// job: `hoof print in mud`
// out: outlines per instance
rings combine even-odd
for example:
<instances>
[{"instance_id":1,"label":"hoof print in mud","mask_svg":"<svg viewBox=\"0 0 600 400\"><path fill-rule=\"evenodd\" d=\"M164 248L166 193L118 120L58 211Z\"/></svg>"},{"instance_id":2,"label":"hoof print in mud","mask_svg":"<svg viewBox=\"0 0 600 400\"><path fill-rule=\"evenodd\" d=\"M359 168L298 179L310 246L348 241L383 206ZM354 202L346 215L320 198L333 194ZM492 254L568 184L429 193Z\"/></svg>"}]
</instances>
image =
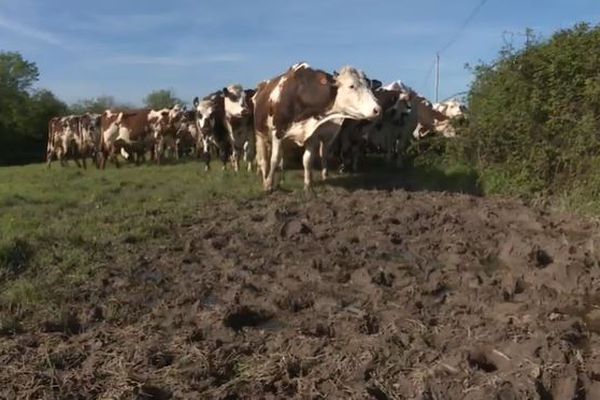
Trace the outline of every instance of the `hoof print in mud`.
<instances>
[{"instance_id":1,"label":"hoof print in mud","mask_svg":"<svg viewBox=\"0 0 600 400\"><path fill-rule=\"evenodd\" d=\"M259 309L254 309L248 306L242 305L244 306L239 306L229 311L225 316L223 322L224 326L231 328L235 331L239 331L245 327L257 327L268 322L272 319L272 313Z\"/></svg>"},{"instance_id":2,"label":"hoof print in mud","mask_svg":"<svg viewBox=\"0 0 600 400\"><path fill-rule=\"evenodd\" d=\"M309 322L308 322L301 327L300 332L304 335L319 338L335 338L335 330L332 324L329 324L321 322L316 323L316 325L313 325Z\"/></svg>"},{"instance_id":3,"label":"hoof print in mud","mask_svg":"<svg viewBox=\"0 0 600 400\"><path fill-rule=\"evenodd\" d=\"M276 301L277 305L280 309L290 311L296 313L308 308L312 307L314 303L314 299L311 292L307 290L298 290L298 291L290 293L286 296L284 296Z\"/></svg>"},{"instance_id":4,"label":"hoof print in mud","mask_svg":"<svg viewBox=\"0 0 600 400\"><path fill-rule=\"evenodd\" d=\"M491 358L487 356L485 352L481 350L470 351L467 357L467 360L470 367L488 373L494 372L498 370L498 368Z\"/></svg>"},{"instance_id":5,"label":"hoof print in mud","mask_svg":"<svg viewBox=\"0 0 600 400\"><path fill-rule=\"evenodd\" d=\"M297 220L293 219L295 220L286 221L282 226L280 230L280 236L284 238L289 238L294 237L300 235L305 235L314 233L306 221Z\"/></svg>"},{"instance_id":6,"label":"hoof print in mud","mask_svg":"<svg viewBox=\"0 0 600 400\"><path fill-rule=\"evenodd\" d=\"M151 385L145 384L140 387L135 400L169 400L174 396L170 390Z\"/></svg>"},{"instance_id":7,"label":"hoof print in mud","mask_svg":"<svg viewBox=\"0 0 600 400\"><path fill-rule=\"evenodd\" d=\"M372 283L373 283L380 286L387 287L392 287L393 284L395 279L395 275L393 273L387 272L383 270L379 270L375 273L374 273L371 279Z\"/></svg>"},{"instance_id":8,"label":"hoof print in mud","mask_svg":"<svg viewBox=\"0 0 600 400\"><path fill-rule=\"evenodd\" d=\"M538 268L544 268L548 266L554 262L553 258L543 249L538 246L534 246L529 256L529 261Z\"/></svg>"},{"instance_id":9,"label":"hoof print in mud","mask_svg":"<svg viewBox=\"0 0 600 400\"><path fill-rule=\"evenodd\" d=\"M65 313L67 314L60 315L55 319L49 319L43 322L41 327L43 332L50 333L63 333L69 335L76 335L82 332L83 328L77 316L73 313Z\"/></svg>"},{"instance_id":10,"label":"hoof print in mud","mask_svg":"<svg viewBox=\"0 0 600 400\"><path fill-rule=\"evenodd\" d=\"M175 358L173 355L167 352L164 352L158 349L151 349L148 353L148 360L149 364L156 368L163 368L168 366L172 364Z\"/></svg>"},{"instance_id":11,"label":"hoof print in mud","mask_svg":"<svg viewBox=\"0 0 600 400\"><path fill-rule=\"evenodd\" d=\"M375 316L371 314L368 314L363 317L363 320L359 327L359 332L368 335L374 335L379 333L380 328L380 324L379 319Z\"/></svg>"}]
</instances>

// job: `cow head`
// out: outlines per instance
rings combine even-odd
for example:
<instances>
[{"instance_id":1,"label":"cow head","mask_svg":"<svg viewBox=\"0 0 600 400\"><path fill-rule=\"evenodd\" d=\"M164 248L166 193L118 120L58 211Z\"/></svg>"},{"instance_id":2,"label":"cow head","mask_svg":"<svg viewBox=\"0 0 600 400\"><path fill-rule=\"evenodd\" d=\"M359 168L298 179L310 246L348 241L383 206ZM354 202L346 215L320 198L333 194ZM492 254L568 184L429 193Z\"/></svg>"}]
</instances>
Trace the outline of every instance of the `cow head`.
<instances>
[{"instance_id":1,"label":"cow head","mask_svg":"<svg viewBox=\"0 0 600 400\"><path fill-rule=\"evenodd\" d=\"M382 86L382 82L380 81L375 79L371 80L372 79L367 79L367 82L371 90L377 90L381 88Z\"/></svg>"},{"instance_id":2,"label":"cow head","mask_svg":"<svg viewBox=\"0 0 600 400\"><path fill-rule=\"evenodd\" d=\"M443 114L449 118L463 117L466 116L466 112L467 110L465 106L459 102L455 100L451 100L438 104L436 104L435 109Z\"/></svg>"},{"instance_id":3,"label":"cow head","mask_svg":"<svg viewBox=\"0 0 600 400\"><path fill-rule=\"evenodd\" d=\"M80 123L81 133L84 140L91 141L95 141L99 137L100 131L100 115L87 113L80 117Z\"/></svg>"},{"instance_id":4,"label":"cow head","mask_svg":"<svg viewBox=\"0 0 600 400\"><path fill-rule=\"evenodd\" d=\"M196 110L196 119L198 127L203 135L209 134L214 126L215 119L214 118L214 114L217 108L214 99L210 98L209 99L199 100L197 96L193 102L194 106Z\"/></svg>"},{"instance_id":5,"label":"cow head","mask_svg":"<svg viewBox=\"0 0 600 400\"><path fill-rule=\"evenodd\" d=\"M406 98L399 91L380 88L374 92L376 99L377 97L378 102L382 108L382 112L381 119L395 125L401 125L405 117L410 111L410 106Z\"/></svg>"},{"instance_id":6,"label":"cow head","mask_svg":"<svg viewBox=\"0 0 600 400\"><path fill-rule=\"evenodd\" d=\"M382 112L381 107L375 98L368 82L363 72L351 67L343 67L339 73L334 73L335 85L337 88L337 93L332 111L346 114L347 118L356 119L367 119L371 120L377 118Z\"/></svg>"},{"instance_id":7,"label":"cow head","mask_svg":"<svg viewBox=\"0 0 600 400\"><path fill-rule=\"evenodd\" d=\"M62 118L63 129L66 137L71 137L77 133L78 131L79 118L75 116L68 116Z\"/></svg>"},{"instance_id":8,"label":"cow head","mask_svg":"<svg viewBox=\"0 0 600 400\"><path fill-rule=\"evenodd\" d=\"M237 118L245 116L249 114L249 109L246 102L245 98L246 94L241 85L230 85L222 90L224 98L224 102L225 112L228 117L232 117Z\"/></svg>"},{"instance_id":9,"label":"cow head","mask_svg":"<svg viewBox=\"0 0 600 400\"><path fill-rule=\"evenodd\" d=\"M169 119L170 109L165 108L158 110L151 110L148 114L148 122L153 132L155 137L159 135L165 131L168 127L169 123Z\"/></svg>"}]
</instances>

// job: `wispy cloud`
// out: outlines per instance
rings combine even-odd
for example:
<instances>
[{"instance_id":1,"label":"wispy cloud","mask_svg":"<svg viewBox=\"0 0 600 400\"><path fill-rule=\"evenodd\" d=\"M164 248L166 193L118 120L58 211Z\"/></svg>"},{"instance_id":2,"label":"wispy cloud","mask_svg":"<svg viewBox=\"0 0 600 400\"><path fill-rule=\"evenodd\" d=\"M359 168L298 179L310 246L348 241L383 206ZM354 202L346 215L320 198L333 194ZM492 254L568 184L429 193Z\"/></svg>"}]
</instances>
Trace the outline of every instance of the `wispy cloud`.
<instances>
[{"instance_id":1,"label":"wispy cloud","mask_svg":"<svg viewBox=\"0 0 600 400\"><path fill-rule=\"evenodd\" d=\"M184 67L204 64L219 63L235 63L240 62L244 59L243 55L235 53L230 54L217 54L197 57L167 56L128 55L117 56L104 59L103 62L109 64L134 65L147 65L170 66L180 66Z\"/></svg>"},{"instance_id":2,"label":"wispy cloud","mask_svg":"<svg viewBox=\"0 0 600 400\"><path fill-rule=\"evenodd\" d=\"M70 23L66 28L76 31L99 32L109 33L122 35L140 33L146 33L155 29L159 29L178 24L186 16L177 11L172 13L150 14L110 14L92 15L86 16L77 21Z\"/></svg>"},{"instance_id":3,"label":"wispy cloud","mask_svg":"<svg viewBox=\"0 0 600 400\"><path fill-rule=\"evenodd\" d=\"M64 48L68 46L56 35L50 32L35 28L7 18L1 15L0 16L0 28L11 31L19 35L40 41L45 43Z\"/></svg>"}]
</instances>

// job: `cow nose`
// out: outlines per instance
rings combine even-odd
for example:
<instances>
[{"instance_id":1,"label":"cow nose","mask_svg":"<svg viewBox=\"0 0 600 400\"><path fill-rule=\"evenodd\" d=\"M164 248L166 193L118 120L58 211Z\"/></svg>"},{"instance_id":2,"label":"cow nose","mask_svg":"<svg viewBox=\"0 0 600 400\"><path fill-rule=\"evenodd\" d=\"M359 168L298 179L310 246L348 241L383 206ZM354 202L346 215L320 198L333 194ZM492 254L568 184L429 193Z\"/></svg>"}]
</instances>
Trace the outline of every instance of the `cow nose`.
<instances>
[{"instance_id":1,"label":"cow nose","mask_svg":"<svg viewBox=\"0 0 600 400\"><path fill-rule=\"evenodd\" d=\"M380 114L381 109L378 107L377 107L373 109L373 114L376 116Z\"/></svg>"}]
</instances>

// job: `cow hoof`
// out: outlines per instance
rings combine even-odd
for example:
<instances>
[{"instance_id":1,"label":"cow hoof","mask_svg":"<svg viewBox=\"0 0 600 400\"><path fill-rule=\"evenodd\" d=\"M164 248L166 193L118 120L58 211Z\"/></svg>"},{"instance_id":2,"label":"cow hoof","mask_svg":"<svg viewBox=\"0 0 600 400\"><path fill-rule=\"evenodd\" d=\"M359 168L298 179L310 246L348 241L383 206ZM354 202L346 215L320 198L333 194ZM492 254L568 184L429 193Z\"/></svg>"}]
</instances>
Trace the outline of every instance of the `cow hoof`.
<instances>
[{"instance_id":1,"label":"cow hoof","mask_svg":"<svg viewBox=\"0 0 600 400\"><path fill-rule=\"evenodd\" d=\"M315 194L315 193L314 189L312 185L305 184L304 187L304 192L311 194Z\"/></svg>"}]
</instances>

